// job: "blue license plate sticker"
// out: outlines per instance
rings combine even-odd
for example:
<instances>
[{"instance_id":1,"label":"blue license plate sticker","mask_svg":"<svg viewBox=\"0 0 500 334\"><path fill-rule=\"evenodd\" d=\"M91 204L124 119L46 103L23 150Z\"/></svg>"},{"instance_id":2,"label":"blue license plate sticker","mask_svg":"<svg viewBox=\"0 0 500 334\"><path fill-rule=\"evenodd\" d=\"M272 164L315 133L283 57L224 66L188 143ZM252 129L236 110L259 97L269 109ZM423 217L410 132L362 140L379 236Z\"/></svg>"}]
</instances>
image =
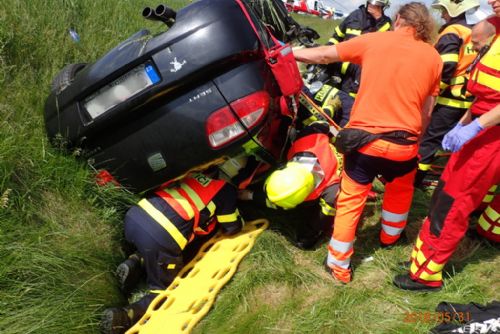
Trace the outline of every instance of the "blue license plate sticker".
<instances>
[{"instance_id":1,"label":"blue license plate sticker","mask_svg":"<svg viewBox=\"0 0 500 334\"><path fill-rule=\"evenodd\" d=\"M155 84L159 82L160 81L160 77L152 65L146 65L145 67L145 71L150 80L151 80L152 84Z\"/></svg>"}]
</instances>

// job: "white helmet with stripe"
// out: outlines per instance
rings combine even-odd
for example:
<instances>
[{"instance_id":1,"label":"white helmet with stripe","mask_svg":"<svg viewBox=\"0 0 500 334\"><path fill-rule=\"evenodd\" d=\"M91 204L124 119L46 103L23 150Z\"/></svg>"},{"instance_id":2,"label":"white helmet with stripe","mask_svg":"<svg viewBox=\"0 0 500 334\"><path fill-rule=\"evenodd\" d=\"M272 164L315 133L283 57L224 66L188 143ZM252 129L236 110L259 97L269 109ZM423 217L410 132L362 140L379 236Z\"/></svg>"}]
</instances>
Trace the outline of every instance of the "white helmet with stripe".
<instances>
[{"instance_id":1,"label":"white helmet with stripe","mask_svg":"<svg viewBox=\"0 0 500 334\"><path fill-rule=\"evenodd\" d=\"M436 0L430 5L434 8L439 9L444 8L452 18L459 16L467 11L472 9L476 9L480 6L480 2L477 0Z\"/></svg>"},{"instance_id":2,"label":"white helmet with stripe","mask_svg":"<svg viewBox=\"0 0 500 334\"><path fill-rule=\"evenodd\" d=\"M389 1L390 0L367 0L367 4L370 4L382 7L384 10L384 8L388 8L390 4Z\"/></svg>"}]
</instances>

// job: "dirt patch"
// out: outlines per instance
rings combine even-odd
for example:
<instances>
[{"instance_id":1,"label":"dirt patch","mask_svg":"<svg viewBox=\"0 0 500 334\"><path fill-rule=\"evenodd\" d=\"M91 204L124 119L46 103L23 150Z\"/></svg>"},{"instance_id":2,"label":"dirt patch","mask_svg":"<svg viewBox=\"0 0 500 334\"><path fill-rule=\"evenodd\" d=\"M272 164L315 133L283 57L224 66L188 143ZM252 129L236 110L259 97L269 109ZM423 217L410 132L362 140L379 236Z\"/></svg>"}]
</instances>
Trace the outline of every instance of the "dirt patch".
<instances>
[{"instance_id":1,"label":"dirt patch","mask_svg":"<svg viewBox=\"0 0 500 334\"><path fill-rule=\"evenodd\" d=\"M335 281L325 272L326 277L324 282L315 284L307 288L314 292L313 293L309 293L307 297L305 298L304 303L304 309L310 308L314 305L319 301L329 297L327 296L332 296L334 293L334 286L336 285L340 286L341 284Z\"/></svg>"},{"instance_id":2,"label":"dirt patch","mask_svg":"<svg viewBox=\"0 0 500 334\"><path fill-rule=\"evenodd\" d=\"M374 289L378 289L382 288L385 284L387 273L383 269L379 268L374 268L364 272L357 275L354 273L355 277L352 283L355 286L361 286L367 289L373 290Z\"/></svg>"},{"instance_id":3,"label":"dirt patch","mask_svg":"<svg viewBox=\"0 0 500 334\"><path fill-rule=\"evenodd\" d=\"M274 308L278 307L283 304L286 299L293 298L293 290L289 287L285 285L270 284L256 288L254 292L253 291L254 298L250 299L253 301L250 303L257 307L264 305Z\"/></svg>"}]
</instances>

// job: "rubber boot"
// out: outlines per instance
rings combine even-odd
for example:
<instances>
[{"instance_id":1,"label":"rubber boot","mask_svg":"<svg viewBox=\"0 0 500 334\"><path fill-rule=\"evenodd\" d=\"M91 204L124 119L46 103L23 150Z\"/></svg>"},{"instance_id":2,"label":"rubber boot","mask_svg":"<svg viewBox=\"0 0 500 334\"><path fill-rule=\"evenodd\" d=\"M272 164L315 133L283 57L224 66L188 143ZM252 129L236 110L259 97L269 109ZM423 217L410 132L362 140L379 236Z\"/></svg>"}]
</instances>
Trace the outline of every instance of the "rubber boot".
<instances>
[{"instance_id":1,"label":"rubber boot","mask_svg":"<svg viewBox=\"0 0 500 334\"><path fill-rule=\"evenodd\" d=\"M116 270L116 274L119 284L121 290L124 294L128 296L137 285L144 274L139 255L135 254L131 254L128 259L123 262L118 266Z\"/></svg>"},{"instance_id":2,"label":"rubber boot","mask_svg":"<svg viewBox=\"0 0 500 334\"><path fill-rule=\"evenodd\" d=\"M402 274L404 275L399 275L395 276L393 280L393 284L397 287L404 290L426 292L437 291L441 290L441 287L431 287L425 284L412 280L408 274Z\"/></svg>"}]
</instances>

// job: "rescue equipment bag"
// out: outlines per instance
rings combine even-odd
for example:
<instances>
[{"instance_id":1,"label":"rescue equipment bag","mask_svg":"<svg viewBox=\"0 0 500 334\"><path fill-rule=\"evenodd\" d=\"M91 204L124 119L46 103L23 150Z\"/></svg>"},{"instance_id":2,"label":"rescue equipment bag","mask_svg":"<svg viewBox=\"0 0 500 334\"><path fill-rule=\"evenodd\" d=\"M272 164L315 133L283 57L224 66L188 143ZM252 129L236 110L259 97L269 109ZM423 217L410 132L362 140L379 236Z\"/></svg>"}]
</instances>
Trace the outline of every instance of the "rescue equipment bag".
<instances>
[{"instance_id":1,"label":"rescue equipment bag","mask_svg":"<svg viewBox=\"0 0 500 334\"><path fill-rule=\"evenodd\" d=\"M485 305L478 304L473 302L468 304L462 304L446 302L441 302L436 308L436 313L442 321L439 325L431 329L430 334L472 333L500 333L500 301L493 301Z\"/></svg>"}]
</instances>

